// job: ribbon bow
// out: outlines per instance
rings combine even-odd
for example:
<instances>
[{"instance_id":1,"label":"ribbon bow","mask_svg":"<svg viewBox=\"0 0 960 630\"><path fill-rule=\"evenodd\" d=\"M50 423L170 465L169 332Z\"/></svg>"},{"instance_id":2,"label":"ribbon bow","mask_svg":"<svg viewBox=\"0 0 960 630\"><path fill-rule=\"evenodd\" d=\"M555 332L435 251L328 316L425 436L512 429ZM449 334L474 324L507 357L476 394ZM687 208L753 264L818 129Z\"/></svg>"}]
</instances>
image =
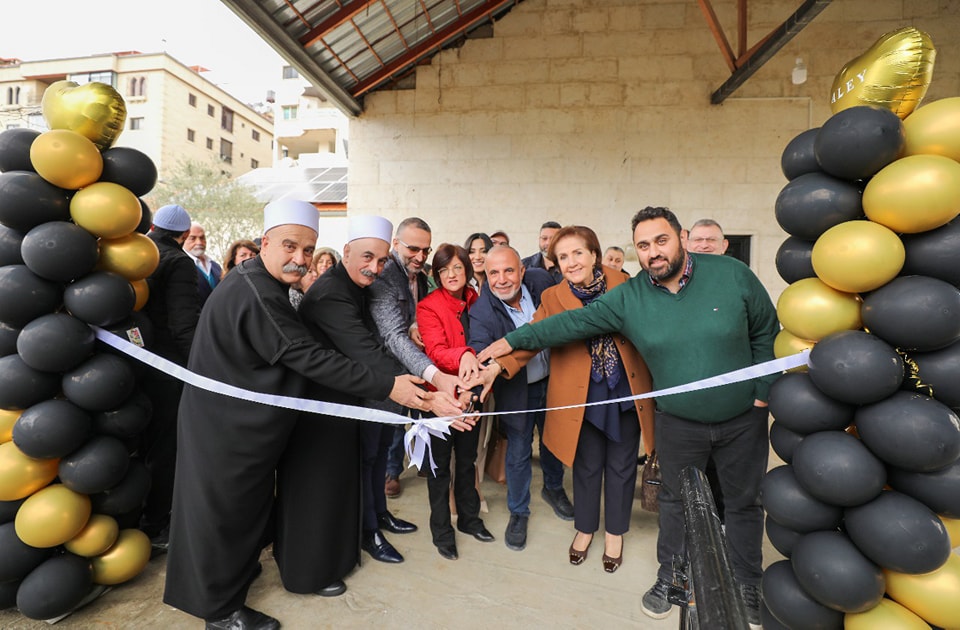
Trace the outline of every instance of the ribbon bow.
<instances>
[{"instance_id":1,"label":"ribbon bow","mask_svg":"<svg viewBox=\"0 0 960 630\"><path fill-rule=\"evenodd\" d=\"M404 435L405 450L410 460L410 466L416 466L419 470L424 460L425 451L429 456L431 471L435 473L437 467L429 447L430 436L434 436L445 440L450 433L450 418L424 418L413 422Z\"/></svg>"}]
</instances>

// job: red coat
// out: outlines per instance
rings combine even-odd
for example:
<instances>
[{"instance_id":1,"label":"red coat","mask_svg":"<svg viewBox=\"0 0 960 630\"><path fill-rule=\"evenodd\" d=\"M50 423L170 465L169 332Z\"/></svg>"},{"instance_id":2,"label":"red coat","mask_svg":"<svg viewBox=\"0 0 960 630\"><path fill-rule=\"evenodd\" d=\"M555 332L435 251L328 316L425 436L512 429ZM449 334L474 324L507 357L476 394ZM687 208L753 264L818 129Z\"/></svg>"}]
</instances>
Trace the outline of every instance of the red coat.
<instances>
[{"instance_id":1,"label":"red coat","mask_svg":"<svg viewBox=\"0 0 960 630\"><path fill-rule=\"evenodd\" d=\"M471 287L464 287L464 300L457 299L443 288L436 289L417 304L417 323L425 348L425 353L440 370L449 374L458 374L461 356L466 352L475 353L467 344L460 316L476 301L478 295Z\"/></svg>"}]
</instances>

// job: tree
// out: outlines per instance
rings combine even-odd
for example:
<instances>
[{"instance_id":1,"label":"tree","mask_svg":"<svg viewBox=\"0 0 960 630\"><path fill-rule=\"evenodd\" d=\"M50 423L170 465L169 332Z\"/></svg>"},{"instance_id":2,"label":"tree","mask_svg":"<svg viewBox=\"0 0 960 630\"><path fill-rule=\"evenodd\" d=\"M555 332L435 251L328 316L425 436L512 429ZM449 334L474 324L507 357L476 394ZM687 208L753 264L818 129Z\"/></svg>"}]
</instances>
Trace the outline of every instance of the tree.
<instances>
[{"instance_id":1,"label":"tree","mask_svg":"<svg viewBox=\"0 0 960 630\"><path fill-rule=\"evenodd\" d=\"M146 200L153 210L168 204L179 204L187 210L194 221L201 223L206 231L208 256L220 260L233 241L239 239L252 239L262 231L262 209L264 204L255 199L252 188L230 178L229 174L221 170L217 161L204 162L184 159L180 161L157 185Z\"/></svg>"}]
</instances>

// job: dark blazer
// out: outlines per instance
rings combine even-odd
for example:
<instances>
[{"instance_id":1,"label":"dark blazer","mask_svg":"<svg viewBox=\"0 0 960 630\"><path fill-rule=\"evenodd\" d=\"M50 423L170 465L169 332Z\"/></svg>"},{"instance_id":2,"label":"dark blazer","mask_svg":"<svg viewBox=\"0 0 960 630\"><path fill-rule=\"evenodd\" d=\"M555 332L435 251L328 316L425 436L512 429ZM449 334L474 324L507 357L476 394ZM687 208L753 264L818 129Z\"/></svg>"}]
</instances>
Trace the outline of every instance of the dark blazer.
<instances>
[{"instance_id":1,"label":"dark blazer","mask_svg":"<svg viewBox=\"0 0 960 630\"><path fill-rule=\"evenodd\" d=\"M559 267L555 265L548 270L546 267L543 254L539 251L532 255L522 259L522 263L526 269L536 268L546 270L553 280L553 284L558 284L562 279L562 275L560 272Z\"/></svg>"},{"instance_id":2,"label":"dark blazer","mask_svg":"<svg viewBox=\"0 0 960 630\"><path fill-rule=\"evenodd\" d=\"M176 241L169 236L161 236L156 232L151 232L147 235L156 244L160 254L158 266L147 279L150 298L143 309L153 325L155 342L151 349L160 355L181 365L186 365L198 323L201 308L193 262Z\"/></svg>"},{"instance_id":3,"label":"dark blazer","mask_svg":"<svg viewBox=\"0 0 960 630\"><path fill-rule=\"evenodd\" d=\"M215 287L219 284L223 274L221 266L215 261L211 260L211 273L215 281L212 286L201 268L193 260L196 271L196 275L198 291L200 298L201 307L205 302Z\"/></svg>"},{"instance_id":4,"label":"dark blazer","mask_svg":"<svg viewBox=\"0 0 960 630\"><path fill-rule=\"evenodd\" d=\"M478 352L516 328L503 304L488 287L481 292L476 302L469 311L470 325L470 337L468 345ZM527 388L526 367L517 371L517 376L508 380L500 378L495 381L493 391L495 398L497 411L518 411L527 409ZM555 284L546 270L535 268L527 268L522 282L531 295L535 308L539 308L543 291Z\"/></svg>"}]
</instances>

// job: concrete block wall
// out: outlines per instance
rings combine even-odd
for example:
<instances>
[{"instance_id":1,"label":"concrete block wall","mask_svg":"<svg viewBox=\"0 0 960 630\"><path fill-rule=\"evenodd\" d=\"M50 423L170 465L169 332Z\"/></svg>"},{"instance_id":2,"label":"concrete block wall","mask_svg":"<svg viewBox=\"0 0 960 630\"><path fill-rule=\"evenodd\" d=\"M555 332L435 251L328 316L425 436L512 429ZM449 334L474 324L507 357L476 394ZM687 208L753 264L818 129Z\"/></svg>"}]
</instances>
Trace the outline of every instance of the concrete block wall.
<instances>
[{"instance_id":1,"label":"concrete block wall","mask_svg":"<svg viewBox=\"0 0 960 630\"><path fill-rule=\"evenodd\" d=\"M636 210L647 205L669 205L686 225L702 217L716 218L728 233L753 235L752 266L775 298L785 286L774 268L774 256L785 235L774 220L774 201L786 181L780 170L780 156L787 142L802 131L821 124L830 116L829 95L833 78L848 61L864 52L884 33L910 24L929 32L939 52L927 102L960 93L960 0L836 0L722 105L710 105L710 95L730 74L697 3L686 0L526 0L495 24L492 38L468 40L462 47L444 51L416 72L416 90L380 91L366 97L366 112L352 121L349 214L382 214L395 221L416 214L433 226L435 242L461 242L471 231L505 229L523 255L534 252L539 225L547 219L593 226L604 244L630 244L629 219ZM748 46L753 45L796 10L798 0L765 0L750 2ZM714 0L713 4L731 42L736 47L735 2ZM797 56L805 59L809 76L807 83L795 87L789 77Z\"/></svg>"}]
</instances>

